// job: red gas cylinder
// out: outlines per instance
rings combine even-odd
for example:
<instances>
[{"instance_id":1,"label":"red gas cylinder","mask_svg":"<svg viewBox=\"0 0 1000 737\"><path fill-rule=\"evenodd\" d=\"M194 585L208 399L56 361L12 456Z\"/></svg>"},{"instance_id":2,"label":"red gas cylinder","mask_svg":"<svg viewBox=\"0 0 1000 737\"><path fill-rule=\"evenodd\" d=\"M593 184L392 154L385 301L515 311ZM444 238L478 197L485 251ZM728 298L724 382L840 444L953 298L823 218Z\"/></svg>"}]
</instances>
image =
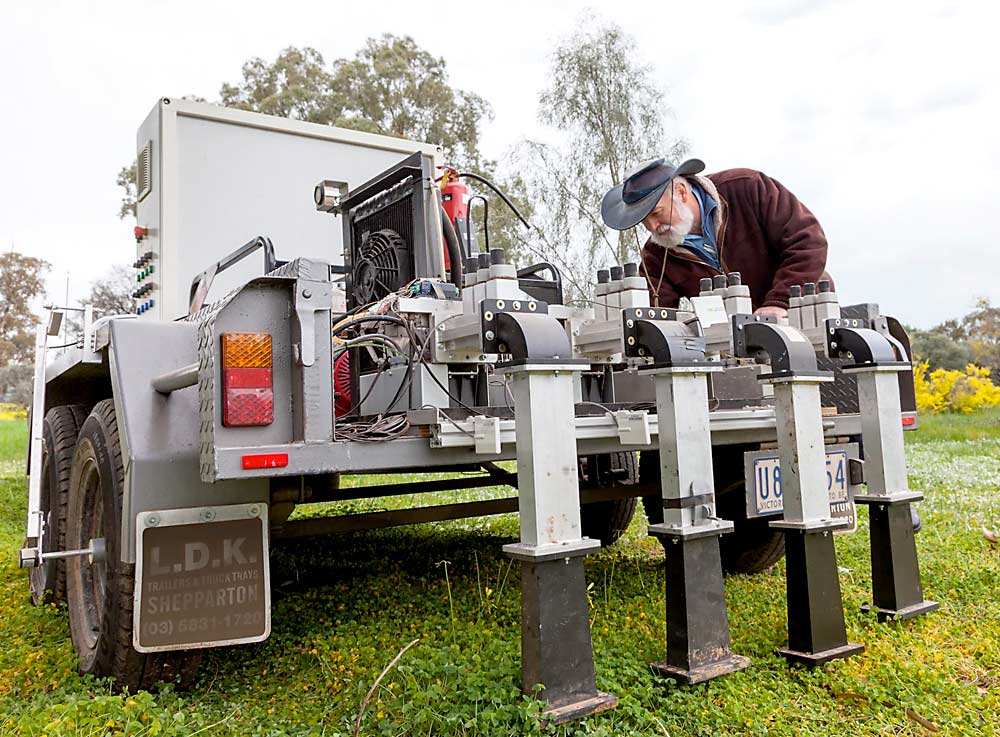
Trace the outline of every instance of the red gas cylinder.
<instances>
[{"instance_id":1,"label":"red gas cylinder","mask_svg":"<svg viewBox=\"0 0 1000 737\"><path fill-rule=\"evenodd\" d=\"M457 232L459 227L456 221L457 218L465 219L468 211L468 189L456 175L456 171L448 166L441 192L443 209ZM444 255L446 271L451 269L449 252L445 249Z\"/></svg>"},{"instance_id":2,"label":"red gas cylinder","mask_svg":"<svg viewBox=\"0 0 1000 737\"><path fill-rule=\"evenodd\" d=\"M464 219L467 215L468 205L468 189L453 172L449 172L448 177L442 188L442 200L443 208L454 225L456 218L460 217Z\"/></svg>"}]
</instances>

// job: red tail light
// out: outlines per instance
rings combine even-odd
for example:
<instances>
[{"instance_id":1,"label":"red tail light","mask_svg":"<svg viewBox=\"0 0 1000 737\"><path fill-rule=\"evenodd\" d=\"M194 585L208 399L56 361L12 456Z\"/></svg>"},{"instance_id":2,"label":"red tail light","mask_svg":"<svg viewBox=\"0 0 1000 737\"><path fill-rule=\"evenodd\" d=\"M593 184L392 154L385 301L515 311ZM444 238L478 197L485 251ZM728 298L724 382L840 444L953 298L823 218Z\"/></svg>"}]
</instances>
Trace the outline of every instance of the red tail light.
<instances>
[{"instance_id":1,"label":"red tail light","mask_svg":"<svg viewBox=\"0 0 1000 737\"><path fill-rule=\"evenodd\" d=\"M915 426L917 418L911 415L909 416L902 416L902 425L905 427Z\"/></svg>"},{"instance_id":2,"label":"red tail light","mask_svg":"<svg viewBox=\"0 0 1000 737\"><path fill-rule=\"evenodd\" d=\"M272 341L270 335L265 333L226 333L221 335L222 345L223 414L223 425L228 427L247 426L265 426L273 423Z\"/></svg>"}]
</instances>

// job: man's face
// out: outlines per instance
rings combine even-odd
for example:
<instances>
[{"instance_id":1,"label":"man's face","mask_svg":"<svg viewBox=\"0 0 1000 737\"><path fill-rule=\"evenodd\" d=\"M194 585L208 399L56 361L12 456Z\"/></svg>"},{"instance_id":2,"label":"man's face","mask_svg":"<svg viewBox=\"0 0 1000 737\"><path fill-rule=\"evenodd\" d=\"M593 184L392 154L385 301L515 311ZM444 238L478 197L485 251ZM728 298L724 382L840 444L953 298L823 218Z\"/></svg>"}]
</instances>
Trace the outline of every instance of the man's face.
<instances>
[{"instance_id":1,"label":"man's face","mask_svg":"<svg viewBox=\"0 0 1000 737\"><path fill-rule=\"evenodd\" d=\"M691 194L687 187L679 183L675 183L664 192L656 206L642 222L643 226L647 229L653 242L665 248L680 245L693 228L694 214L690 204Z\"/></svg>"}]
</instances>

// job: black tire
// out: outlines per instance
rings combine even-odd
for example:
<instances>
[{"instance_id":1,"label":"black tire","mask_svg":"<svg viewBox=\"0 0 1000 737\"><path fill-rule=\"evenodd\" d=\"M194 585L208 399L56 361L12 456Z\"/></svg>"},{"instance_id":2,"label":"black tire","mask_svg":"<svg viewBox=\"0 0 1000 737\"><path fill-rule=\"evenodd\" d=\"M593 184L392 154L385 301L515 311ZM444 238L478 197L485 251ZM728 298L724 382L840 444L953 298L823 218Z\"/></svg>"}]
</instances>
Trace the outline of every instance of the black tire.
<instances>
[{"instance_id":1,"label":"black tire","mask_svg":"<svg viewBox=\"0 0 1000 737\"><path fill-rule=\"evenodd\" d=\"M660 478L659 459L659 452L647 450L641 452L639 456L639 477L641 484L658 483ZM648 525L661 524L664 518L663 513L662 496L658 494L642 496L642 504L647 517Z\"/></svg>"},{"instance_id":2,"label":"black tire","mask_svg":"<svg viewBox=\"0 0 1000 737\"><path fill-rule=\"evenodd\" d=\"M79 429L86 417L86 408L81 405L68 405L53 408L43 417L43 444L41 471L40 504L45 530L43 538L43 552L65 551L67 502L71 467ZM46 562L30 570L29 581L32 602L37 606L47 602L66 602L66 565L64 560L58 559Z\"/></svg>"},{"instance_id":3,"label":"black tire","mask_svg":"<svg viewBox=\"0 0 1000 737\"><path fill-rule=\"evenodd\" d=\"M96 405L81 427L72 464L67 521L66 543L71 548L87 548L91 539L104 538L106 547L106 559L92 562L87 558L72 558L67 565L67 594L72 641L79 658L79 672L100 677L112 677L116 688L134 691L150 688L158 682L177 680L182 688L192 684L201 656L200 651L141 654L133 648L133 597L135 582L135 565L121 562L120 537L124 481L123 460L113 401L104 399Z\"/></svg>"},{"instance_id":4,"label":"black tire","mask_svg":"<svg viewBox=\"0 0 1000 737\"><path fill-rule=\"evenodd\" d=\"M604 547L612 545L620 539L630 524L638 504L638 498L627 498L588 503L581 506L581 528L583 536L599 540ZM588 456L580 459L580 481L591 486L606 487L619 484L635 484L638 480L638 461L636 452L617 452L612 454Z\"/></svg>"},{"instance_id":5,"label":"black tire","mask_svg":"<svg viewBox=\"0 0 1000 737\"><path fill-rule=\"evenodd\" d=\"M717 512L720 517L734 522L734 531L720 537L720 549L723 571L728 574L742 574L751 575L763 572L773 567L784 555L784 537L781 531L773 529L768 524L773 517L747 518L745 510L745 482L741 480L724 488L718 499Z\"/></svg>"},{"instance_id":6,"label":"black tire","mask_svg":"<svg viewBox=\"0 0 1000 737\"><path fill-rule=\"evenodd\" d=\"M717 492L717 514L724 519L733 521L735 530L720 537L720 551L723 571L727 573L754 574L769 570L784 556L784 539L782 533L769 527L769 518L756 518L750 519L746 518L744 472L742 458L743 448L738 447L714 449L713 456L714 479ZM655 451L644 451L640 457L640 478L643 483L653 483L659 480L659 454ZM643 505L650 524L657 524L663 521L662 497L657 496L644 496Z\"/></svg>"}]
</instances>

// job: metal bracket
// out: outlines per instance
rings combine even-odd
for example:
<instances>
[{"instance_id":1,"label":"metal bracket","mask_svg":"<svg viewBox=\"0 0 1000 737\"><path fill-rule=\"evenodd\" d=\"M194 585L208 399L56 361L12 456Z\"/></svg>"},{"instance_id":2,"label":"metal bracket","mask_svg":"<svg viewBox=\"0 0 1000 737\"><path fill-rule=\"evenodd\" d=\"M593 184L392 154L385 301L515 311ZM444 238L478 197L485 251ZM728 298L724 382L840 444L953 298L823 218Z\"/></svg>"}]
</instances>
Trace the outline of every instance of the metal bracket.
<instances>
[{"instance_id":1,"label":"metal bracket","mask_svg":"<svg viewBox=\"0 0 1000 737\"><path fill-rule=\"evenodd\" d=\"M624 445L649 445L651 441L651 430L649 413L643 410L620 410L611 413L617 426L619 441Z\"/></svg>"},{"instance_id":2,"label":"metal bracket","mask_svg":"<svg viewBox=\"0 0 1000 737\"><path fill-rule=\"evenodd\" d=\"M814 375L818 373L816 357L811 343L801 332L789 326L777 324L777 318L773 316L750 315L736 314L732 318L734 352L736 356L759 359L768 358L773 368L773 377L804 375Z\"/></svg>"},{"instance_id":3,"label":"metal bracket","mask_svg":"<svg viewBox=\"0 0 1000 737\"><path fill-rule=\"evenodd\" d=\"M325 311L330 309L332 294L329 282L296 280L294 299L296 317L298 321L300 337L299 352L299 359L302 365L308 367L313 365L316 359L315 330L315 316L317 312Z\"/></svg>"},{"instance_id":4,"label":"metal bracket","mask_svg":"<svg viewBox=\"0 0 1000 737\"><path fill-rule=\"evenodd\" d=\"M864 460L857 458L852 458L848 457L848 468L849 484L852 486L857 486L864 483L865 479L864 472Z\"/></svg>"},{"instance_id":5,"label":"metal bracket","mask_svg":"<svg viewBox=\"0 0 1000 737\"><path fill-rule=\"evenodd\" d=\"M473 432L475 440L475 452L478 454L499 455L501 450L500 418L476 415L473 418Z\"/></svg>"},{"instance_id":6,"label":"metal bracket","mask_svg":"<svg viewBox=\"0 0 1000 737\"><path fill-rule=\"evenodd\" d=\"M871 320L871 328L886 338L895 349L897 356L897 360L905 362L911 362L911 357L907 351L907 347L895 336L891 332L889 317L880 315Z\"/></svg>"},{"instance_id":7,"label":"metal bracket","mask_svg":"<svg viewBox=\"0 0 1000 737\"><path fill-rule=\"evenodd\" d=\"M347 195L349 188L348 183L344 181L324 179L317 184L314 188L314 203L317 211L331 213L339 213L341 200Z\"/></svg>"},{"instance_id":8,"label":"metal bracket","mask_svg":"<svg viewBox=\"0 0 1000 737\"><path fill-rule=\"evenodd\" d=\"M486 299L480 303L482 346L484 353L510 355L515 362L527 359L570 359L572 355L571 345L565 329L556 319L549 316L547 303L535 300Z\"/></svg>"},{"instance_id":9,"label":"metal bracket","mask_svg":"<svg viewBox=\"0 0 1000 737\"><path fill-rule=\"evenodd\" d=\"M104 538L90 539L88 548L62 551L42 552L41 544L37 547L25 547L19 551L19 568L32 568L40 566L45 562L50 560L67 559L77 557L87 557L89 564L106 560L106 542Z\"/></svg>"},{"instance_id":10,"label":"metal bracket","mask_svg":"<svg viewBox=\"0 0 1000 737\"><path fill-rule=\"evenodd\" d=\"M676 321L677 311L663 308L630 308L622 311L624 345L626 358L651 358L654 366L697 366L707 363L705 358L706 342L704 337L694 335L686 324Z\"/></svg>"},{"instance_id":11,"label":"metal bracket","mask_svg":"<svg viewBox=\"0 0 1000 737\"><path fill-rule=\"evenodd\" d=\"M905 369L909 367L908 362L898 360L902 346L894 339L890 340L885 334L867 326L866 320L831 318L825 323L826 353L831 358L843 358L850 354L854 360L853 366L844 368L868 368L889 367ZM905 357L905 349L900 354Z\"/></svg>"},{"instance_id":12,"label":"metal bracket","mask_svg":"<svg viewBox=\"0 0 1000 737\"><path fill-rule=\"evenodd\" d=\"M41 481L43 446L43 419L45 411L45 397L46 383L45 378L47 335L46 325L40 324L36 326L35 342L33 392L30 419L30 432L28 462L29 477L28 492L28 507L26 525L26 539L37 541L39 551L43 550L43 537L46 532L41 511Z\"/></svg>"},{"instance_id":13,"label":"metal bracket","mask_svg":"<svg viewBox=\"0 0 1000 737\"><path fill-rule=\"evenodd\" d=\"M715 500L715 496L714 492L705 492L699 494L678 498L663 498L663 507L666 509L680 509L693 508L704 505L709 505L713 504Z\"/></svg>"},{"instance_id":14,"label":"metal bracket","mask_svg":"<svg viewBox=\"0 0 1000 737\"><path fill-rule=\"evenodd\" d=\"M65 313L61 310L54 309L50 311L47 324L47 335L53 337L58 336L62 328L62 324Z\"/></svg>"},{"instance_id":15,"label":"metal bracket","mask_svg":"<svg viewBox=\"0 0 1000 737\"><path fill-rule=\"evenodd\" d=\"M208 268L193 279L190 287L188 315L193 315L202 308L215 277L221 272L229 268L259 248L264 250L264 274L269 273L280 265L275 256L273 245L269 239L263 236L258 236Z\"/></svg>"}]
</instances>

